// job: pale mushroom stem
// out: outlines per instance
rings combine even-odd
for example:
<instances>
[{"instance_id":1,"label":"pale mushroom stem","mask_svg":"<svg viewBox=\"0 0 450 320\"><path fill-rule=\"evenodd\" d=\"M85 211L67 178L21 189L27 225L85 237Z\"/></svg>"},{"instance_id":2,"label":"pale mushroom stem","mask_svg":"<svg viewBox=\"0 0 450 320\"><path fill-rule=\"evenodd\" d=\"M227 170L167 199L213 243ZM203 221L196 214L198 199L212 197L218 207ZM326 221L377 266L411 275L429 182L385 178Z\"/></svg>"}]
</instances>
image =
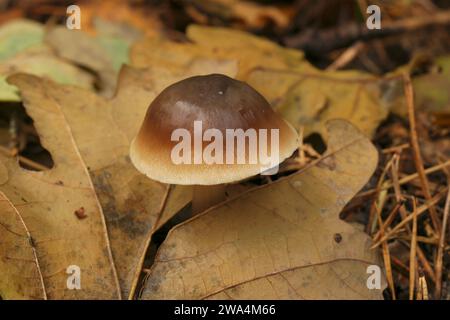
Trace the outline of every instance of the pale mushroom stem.
<instances>
[{"instance_id":1,"label":"pale mushroom stem","mask_svg":"<svg viewBox=\"0 0 450 320\"><path fill-rule=\"evenodd\" d=\"M225 194L226 188L226 184L221 184L217 185L195 185L193 189L192 212L193 216L225 200L227 195Z\"/></svg>"}]
</instances>

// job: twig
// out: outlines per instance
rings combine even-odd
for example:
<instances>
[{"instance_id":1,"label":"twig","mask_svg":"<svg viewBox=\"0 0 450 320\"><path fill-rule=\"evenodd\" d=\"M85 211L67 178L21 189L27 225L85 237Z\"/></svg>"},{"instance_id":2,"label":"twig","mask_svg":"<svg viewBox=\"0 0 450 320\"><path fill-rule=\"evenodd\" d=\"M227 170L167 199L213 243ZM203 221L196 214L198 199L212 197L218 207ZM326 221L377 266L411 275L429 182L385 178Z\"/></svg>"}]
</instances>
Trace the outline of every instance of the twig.
<instances>
[{"instance_id":1,"label":"twig","mask_svg":"<svg viewBox=\"0 0 450 320\"><path fill-rule=\"evenodd\" d=\"M436 280L434 271L427 259L425 255L419 246L417 248L417 255L426 273L430 279L433 283L436 283Z\"/></svg>"},{"instance_id":2,"label":"twig","mask_svg":"<svg viewBox=\"0 0 450 320\"><path fill-rule=\"evenodd\" d=\"M408 278L409 274L409 267L403 263L400 259L396 258L394 254L391 258L393 266L393 268L397 269L397 270L403 277Z\"/></svg>"},{"instance_id":3,"label":"twig","mask_svg":"<svg viewBox=\"0 0 450 320\"><path fill-rule=\"evenodd\" d=\"M440 234L438 250L437 254L435 270L436 272L436 277L435 298L437 299L441 299L442 283L443 256L445 244L446 226L447 228L450 205L450 188L449 188L445 205L444 210L442 229Z\"/></svg>"},{"instance_id":4,"label":"twig","mask_svg":"<svg viewBox=\"0 0 450 320\"><path fill-rule=\"evenodd\" d=\"M361 42L357 42L348 48L331 64L326 68L329 71L334 71L340 69L352 61L359 53L364 47L364 44Z\"/></svg>"},{"instance_id":5,"label":"twig","mask_svg":"<svg viewBox=\"0 0 450 320\"><path fill-rule=\"evenodd\" d=\"M415 165L418 172L423 194L426 200L430 202L432 198L427 178L424 169L422 158L420 151L416 126L414 106L414 97L412 84L409 75L405 73L404 76L404 89L405 95L408 111L408 115L410 124L411 144L413 150L414 158ZM437 233L441 232L440 231L440 221L439 223L437 212L433 204L429 209L430 217L434 228Z\"/></svg>"},{"instance_id":6,"label":"twig","mask_svg":"<svg viewBox=\"0 0 450 320\"><path fill-rule=\"evenodd\" d=\"M383 149L382 152L383 154L387 154L395 152L396 153L400 153L402 150L410 147L410 145L409 143L405 143L400 145L387 148Z\"/></svg>"},{"instance_id":7,"label":"twig","mask_svg":"<svg viewBox=\"0 0 450 320\"><path fill-rule=\"evenodd\" d=\"M424 276L420 274L419 279L419 286L417 294L417 300L427 300L429 299L428 294L428 290L426 280Z\"/></svg>"},{"instance_id":8,"label":"twig","mask_svg":"<svg viewBox=\"0 0 450 320\"><path fill-rule=\"evenodd\" d=\"M403 203L397 203L391 211L388 216L384 222L383 228L384 230L388 229L395 217L396 217L400 207L403 206ZM380 231L379 231L373 236L373 240L374 242L378 241L381 236Z\"/></svg>"},{"instance_id":9,"label":"twig","mask_svg":"<svg viewBox=\"0 0 450 320\"><path fill-rule=\"evenodd\" d=\"M439 239L435 238L431 238L423 236L419 236L418 234L417 238L417 242L420 243L428 244L436 246L438 246L439 242ZM411 241L412 237L407 235L400 235L399 238L400 239Z\"/></svg>"},{"instance_id":10,"label":"twig","mask_svg":"<svg viewBox=\"0 0 450 320\"><path fill-rule=\"evenodd\" d=\"M391 230L383 236L382 236L380 240L374 244L373 244L371 248L374 248L380 245L382 241L384 241L391 237L394 234L409 222L412 220L412 215L410 215L404 220L403 220L398 224ZM434 205L439 202L444 194L444 192L443 191L447 192L448 188L445 188L445 189L439 192L438 193L438 194L433 197L431 201L426 201L428 202L424 204L417 208L417 217L421 216L423 213L427 211L430 205Z\"/></svg>"},{"instance_id":11,"label":"twig","mask_svg":"<svg viewBox=\"0 0 450 320\"><path fill-rule=\"evenodd\" d=\"M441 11L431 15L407 18L395 21L383 22L381 29L375 29L371 30L367 28L366 24L351 23L339 28L333 28L322 30L308 29L303 31L299 34L285 38L284 42L287 46L302 49L314 54L322 54L339 48L346 47L357 41L365 41L373 39L406 32L413 32L428 26L437 25L443 25L450 24L450 10L445 11Z\"/></svg>"},{"instance_id":12,"label":"twig","mask_svg":"<svg viewBox=\"0 0 450 320\"><path fill-rule=\"evenodd\" d=\"M415 198L413 198L413 224L411 241L410 250L410 261L409 284L409 299L412 300L414 299L415 277L416 258L417 246L417 207Z\"/></svg>"},{"instance_id":13,"label":"twig","mask_svg":"<svg viewBox=\"0 0 450 320\"><path fill-rule=\"evenodd\" d=\"M376 213L377 208L376 207L376 202L379 197L379 196L377 196L374 200L370 209L369 217L368 222L366 226L366 232L370 234L372 233L373 223ZM391 157L391 158L386 164L381 174L377 184L376 190L378 190L377 195L378 195L379 195L383 185L385 177L387 173L391 167L394 159L394 157ZM380 231L382 228L382 226L380 226Z\"/></svg>"},{"instance_id":14,"label":"twig","mask_svg":"<svg viewBox=\"0 0 450 320\"><path fill-rule=\"evenodd\" d=\"M393 164L391 168L392 180L393 185L394 187L394 191L397 203L402 203L404 200L401 190L398 176L400 156L398 154L394 154L393 159ZM399 210L401 216L403 221L407 216L407 213L405 207L401 206ZM409 227L410 226L406 225L408 232L410 232Z\"/></svg>"},{"instance_id":15,"label":"twig","mask_svg":"<svg viewBox=\"0 0 450 320\"><path fill-rule=\"evenodd\" d=\"M371 195L379 191L389 189L393 187L393 183L388 183L379 190L377 188L369 190L362 192L355 196L356 197L363 197ZM449 160L445 162L426 169L424 171L426 175L433 173L450 166L450 160ZM400 179L399 182L400 185L403 185L412 181L418 178L419 174L418 173L414 173L414 174L409 175Z\"/></svg>"},{"instance_id":16,"label":"twig","mask_svg":"<svg viewBox=\"0 0 450 320\"><path fill-rule=\"evenodd\" d=\"M389 248L387 242L388 241L383 241L382 244L383 258L385 266L387 280L389 285L393 300L396 300L395 288L393 278L391 262L390 257ZM383 222L381 217L381 213L379 209L375 204L376 213L381 235L384 235Z\"/></svg>"}]
</instances>

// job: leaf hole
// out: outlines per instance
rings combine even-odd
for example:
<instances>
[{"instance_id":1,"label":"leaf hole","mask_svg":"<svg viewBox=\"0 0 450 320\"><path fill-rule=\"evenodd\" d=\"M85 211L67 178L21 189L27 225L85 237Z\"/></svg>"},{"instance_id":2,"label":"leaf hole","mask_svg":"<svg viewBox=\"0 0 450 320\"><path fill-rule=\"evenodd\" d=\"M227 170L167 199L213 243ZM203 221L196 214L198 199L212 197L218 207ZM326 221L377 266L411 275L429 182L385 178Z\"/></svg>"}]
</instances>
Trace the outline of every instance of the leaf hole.
<instances>
[{"instance_id":1,"label":"leaf hole","mask_svg":"<svg viewBox=\"0 0 450 320\"><path fill-rule=\"evenodd\" d=\"M304 143L309 144L319 153L322 154L326 151L326 145L321 135L317 133L313 133L309 135L304 139Z\"/></svg>"},{"instance_id":2,"label":"leaf hole","mask_svg":"<svg viewBox=\"0 0 450 320\"><path fill-rule=\"evenodd\" d=\"M42 146L38 133L30 116L26 113L25 108L20 104L14 103L6 105L2 110L0 117L0 126L3 130L5 136L2 140L3 152L10 156L17 156L20 167L28 170L37 171L45 171L53 168L54 162L49 151Z\"/></svg>"}]
</instances>

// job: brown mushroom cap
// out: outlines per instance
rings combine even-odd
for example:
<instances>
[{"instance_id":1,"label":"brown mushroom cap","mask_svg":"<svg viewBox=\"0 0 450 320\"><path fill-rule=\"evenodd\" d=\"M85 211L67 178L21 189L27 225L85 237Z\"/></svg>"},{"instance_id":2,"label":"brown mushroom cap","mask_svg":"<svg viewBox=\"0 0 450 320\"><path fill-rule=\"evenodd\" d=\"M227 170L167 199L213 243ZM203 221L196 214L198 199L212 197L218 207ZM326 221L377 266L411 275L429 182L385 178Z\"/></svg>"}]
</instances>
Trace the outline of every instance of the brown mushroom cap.
<instances>
[{"instance_id":1,"label":"brown mushroom cap","mask_svg":"<svg viewBox=\"0 0 450 320\"><path fill-rule=\"evenodd\" d=\"M219 130L223 133L224 157L226 152L225 142L226 138L226 129L256 129L268 129L267 138L269 152L271 148L270 129L279 129L279 163L289 157L298 146L296 130L275 113L262 95L245 83L220 74L211 75L191 77L171 85L162 91L154 100L149 107L142 125L130 148L130 158L137 169L152 179L171 184L200 185L209 185L233 182L258 174L263 170L264 166L258 156L258 163L232 164L193 164L194 152L194 121L202 120L203 134L207 129L214 128ZM171 141L172 132L180 128L186 128L191 134L192 164L174 164L171 158L172 150L180 141ZM248 138L245 151L245 159L249 159ZM203 143L203 149L212 142L208 141Z\"/></svg>"}]
</instances>

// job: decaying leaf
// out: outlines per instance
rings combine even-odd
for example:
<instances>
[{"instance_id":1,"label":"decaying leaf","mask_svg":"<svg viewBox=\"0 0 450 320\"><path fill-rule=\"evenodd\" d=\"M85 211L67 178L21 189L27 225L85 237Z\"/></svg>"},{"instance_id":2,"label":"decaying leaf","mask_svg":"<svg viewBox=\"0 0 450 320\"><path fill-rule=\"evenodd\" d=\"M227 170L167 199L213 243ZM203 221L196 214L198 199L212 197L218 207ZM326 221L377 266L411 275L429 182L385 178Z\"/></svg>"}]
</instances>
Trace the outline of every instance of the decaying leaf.
<instances>
[{"instance_id":1,"label":"decaying leaf","mask_svg":"<svg viewBox=\"0 0 450 320\"><path fill-rule=\"evenodd\" d=\"M54 49L59 56L91 70L95 72L99 75L101 88L106 96L110 96L114 92L117 74L113 64L112 52L109 52L96 41L94 37L76 30L70 30L64 27L57 27L48 31L45 36L46 43Z\"/></svg>"},{"instance_id":2,"label":"decaying leaf","mask_svg":"<svg viewBox=\"0 0 450 320\"><path fill-rule=\"evenodd\" d=\"M315 132L325 134L324 123L329 120L339 118L347 120L356 126L369 137L372 137L377 127L387 117L392 101L390 88L397 85L399 78L385 79L358 72L350 71L309 73L290 71L283 71L267 69L263 67L252 71L249 75L247 81L258 90L263 93L272 105L278 111L288 120L297 127L303 126L305 135Z\"/></svg>"},{"instance_id":3,"label":"decaying leaf","mask_svg":"<svg viewBox=\"0 0 450 320\"><path fill-rule=\"evenodd\" d=\"M426 55L418 54L410 63L397 69L390 74L391 77L401 77L405 72L411 75L414 92L414 102L417 113L426 112L436 117L436 123L444 126L449 123L450 111L450 94L448 89L450 85L450 56L444 56L434 59ZM408 116L407 104L402 93L404 89L402 81L398 81L396 85L392 87L394 102L391 108L392 112L405 118ZM426 72L422 71L426 68ZM416 74L418 70L420 74Z\"/></svg>"},{"instance_id":4,"label":"decaying leaf","mask_svg":"<svg viewBox=\"0 0 450 320\"><path fill-rule=\"evenodd\" d=\"M285 12L273 6L265 6L254 2L235 0L184 0L185 5L188 5L188 14L197 8L201 8L199 11L208 15L218 16L223 19L240 22L251 28L262 28L268 24L272 23L281 28L287 27L289 23L289 18Z\"/></svg>"},{"instance_id":5,"label":"decaying leaf","mask_svg":"<svg viewBox=\"0 0 450 320\"><path fill-rule=\"evenodd\" d=\"M12 57L18 53L24 50L41 44L44 36L44 29L42 25L36 22L18 19L6 24L2 25L0 29L0 61L2 61Z\"/></svg>"},{"instance_id":6,"label":"decaying leaf","mask_svg":"<svg viewBox=\"0 0 450 320\"><path fill-rule=\"evenodd\" d=\"M152 7L150 8L143 8L141 5L139 9L132 3L121 0L110 0L106 1L100 0L93 0L79 3L78 4L82 13L81 25L81 29L86 32L92 34L96 34L99 30L97 22L98 18L116 25L121 25L121 28L132 28L140 31L146 34L152 34L160 33L164 26L161 20L161 12Z\"/></svg>"},{"instance_id":7,"label":"decaying leaf","mask_svg":"<svg viewBox=\"0 0 450 320\"><path fill-rule=\"evenodd\" d=\"M1 214L0 223L0 270L2 273L0 280L0 296L11 299L45 299L47 298L39 262L37 258L36 250L33 245L30 233L26 225L19 212L2 192L0 192L0 210Z\"/></svg>"},{"instance_id":8,"label":"decaying leaf","mask_svg":"<svg viewBox=\"0 0 450 320\"><path fill-rule=\"evenodd\" d=\"M129 49L132 44L143 36L140 31L126 24L118 24L98 18L94 19L94 24L96 28L96 39L98 42L106 51L110 55L113 67L117 72L125 64L129 62Z\"/></svg>"},{"instance_id":9,"label":"decaying leaf","mask_svg":"<svg viewBox=\"0 0 450 320\"><path fill-rule=\"evenodd\" d=\"M48 105L57 104L64 115L80 153L87 166L105 215L113 254L117 269L123 296L132 297L147 247L153 232L191 200L190 189L179 189L168 196L168 186L149 179L137 171L128 159L128 149L131 140L137 132L144 114L149 104L157 93L152 83L147 81L153 73L149 71L126 68L121 73L118 92L113 99L108 100L92 92L71 86L63 86L37 77L24 75L14 81L25 97L29 97L25 103L35 108L44 108Z\"/></svg>"},{"instance_id":10,"label":"decaying leaf","mask_svg":"<svg viewBox=\"0 0 450 320\"><path fill-rule=\"evenodd\" d=\"M0 101L21 101L16 88L6 82L6 78L13 73L24 72L44 77L48 77L60 83L77 85L81 87L93 89L93 77L87 72L78 68L66 61L55 56L53 52L43 43L44 33L44 29L43 25L32 21L24 20L18 20L5 24L0 29Z\"/></svg>"},{"instance_id":11,"label":"decaying leaf","mask_svg":"<svg viewBox=\"0 0 450 320\"><path fill-rule=\"evenodd\" d=\"M158 251L154 264L148 276L142 298L147 299L347 299L382 299L382 290L368 290L366 267L373 264L380 266L380 261L375 251L370 250L371 239L361 231L339 219L339 213L345 205L367 181L375 169L378 159L376 150L366 137L346 121L337 120L328 122L328 150L322 158L298 173L262 187L252 190L207 211L172 229Z\"/></svg>"},{"instance_id":12,"label":"decaying leaf","mask_svg":"<svg viewBox=\"0 0 450 320\"><path fill-rule=\"evenodd\" d=\"M436 59L434 63L435 67L427 74L419 76L413 78L413 82L416 98L416 105L419 110L428 111L438 114L441 113L445 113L450 114L450 56L446 56Z\"/></svg>"},{"instance_id":13,"label":"decaying leaf","mask_svg":"<svg viewBox=\"0 0 450 320\"><path fill-rule=\"evenodd\" d=\"M56 27L48 31L45 36L45 42L55 50L59 56L64 58L76 64L87 68L99 75L100 81L99 85L104 96L112 96L115 90L118 73L121 67L128 62L129 57L128 52L132 43L141 37L141 33L129 26L119 25L114 24L101 19L95 19L94 22L99 31L95 36L75 30L70 30L64 27Z\"/></svg>"},{"instance_id":14,"label":"decaying leaf","mask_svg":"<svg viewBox=\"0 0 450 320\"><path fill-rule=\"evenodd\" d=\"M248 72L256 67L263 66L282 69L291 68L298 70L310 70L315 69L305 60L302 52L284 48L270 41L239 31L222 28L218 28L190 25L187 30L187 36L192 42L181 43L172 41L162 37L147 38L137 42L133 46L130 53L130 59L133 66L142 67L161 66L171 69L184 69L196 61L206 59L238 61L237 79L244 80Z\"/></svg>"},{"instance_id":15,"label":"decaying leaf","mask_svg":"<svg viewBox=\"0 0 450 320\"><path fill-rule=\"evenodd\" d=\"M20 72L24 72L51 79L59 83L76 85L88 89L93 89L94 80L92 75L80 69L57 57L46 48L43 47L36 50L29 49L15 56L0 63L0 101L20 101L20 97L17 88L7 83L6 79L9 75Z\"/></svg>"},{"instance_id":16,"label":"decaying leaf","mask_svg":"<svg viewBox=\"0 0 450 320\"><path fill-rule=\"evenodd\" d=\"M41 269L45 291L49 299L120 299L120 291L108 239L102 210L84 162L58 101L39 89L42 85L43 80L34 76L16 74L9 79L11 83L20 87L22 96L27 113L33 118L36 129L40 135L42 144L52 155L55 165L51 170L39 172L24 170L11 158L0 156L0 160L6 168L2 173L0 189L11 202L26 225L32 238L31 245L36 249L36 259ZM70 290L67 285L68 277L66 271L69 266L79 266L81 273L81 286L83 290ZM81 207L85 212L88 218L80 220L75 213ZM22 258L11 255L11 259ZM7 266L14 269L14 264ZM4 297L9 298L8 291Z\"/></svg>"}]
</instances>

